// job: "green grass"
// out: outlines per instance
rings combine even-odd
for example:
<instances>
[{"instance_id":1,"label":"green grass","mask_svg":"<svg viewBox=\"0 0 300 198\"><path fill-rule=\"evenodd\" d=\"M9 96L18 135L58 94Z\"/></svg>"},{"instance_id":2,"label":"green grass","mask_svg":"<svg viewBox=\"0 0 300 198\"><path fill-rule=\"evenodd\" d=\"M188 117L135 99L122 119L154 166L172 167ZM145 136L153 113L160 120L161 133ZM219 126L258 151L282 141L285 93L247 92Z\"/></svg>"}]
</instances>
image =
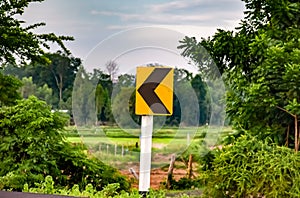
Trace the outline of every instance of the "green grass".
<instances>
[{"instance_id":1,"label":"green grass","mask_svg":"<svg viewBox=\"0 0 300 198\"><path fill-rule=\"evenodd\" d=\"M77 129L69 127L67 131L68 136L71 134L71 138L67 136L67 140L74 143L83 143L90 147L101 144L117 145L121 146L134 147L136 143L140 144L139 141L140 129L121 129L117 127L77 128ZM218 135L220 129L215 127L210 127L210 128L203 126L204 127L192 128L188 127L184 128L164 128L154 131L152 138L152 144L154 148L158 149L162 149L162 151L171 152L174 150L185 147L188 141L187 138L189 132L190 135L190 143L203 139L205 137L205 133L209 131L211 135L210 138L206 137L206 142L215 142L215 140ZM233 130L229 127L222 128L222 135L230 133ZM168 147L166 151L166 147Z\"/></svg>"},{"instance_id":2,"label":"green grass","mask_svg":"<svg viewBox=\"0 0 300 198\"><path fill-rule=\"evenodd\" d=\"M139 134L140 136L140 129L128 129L124 130L116 127L99 127L97 128L79 128L75 130L74 128L68 128L67 133L72 137L67 137L67 140L73 143L84 143L93 154L95 156L102 161L120 169L126 169L136 163L138 163L139 155L139 148L135 147L137 141L140 147ZM187 127L182 129L172 128L163 128L154 132L152 139L152 151L153 155L158 154L161 156L167 156L173 153L179 154L187 149L187 134L190 133L190 144L197 143L205 137L205 133L208 131L208 127L191 128ZM215 136L218 136L219 128L212 127L209 131L212 134L211 139L206 138L205 142L214 142ZM168 159L163 161L152 161L152 167L161 167L168 164ZM230 127L222 128L222 135L232 132ZM77 135L77 137L72 136L73 135ZM121 154L123 149L123 155Z\"/></svg>"}]
</instances>

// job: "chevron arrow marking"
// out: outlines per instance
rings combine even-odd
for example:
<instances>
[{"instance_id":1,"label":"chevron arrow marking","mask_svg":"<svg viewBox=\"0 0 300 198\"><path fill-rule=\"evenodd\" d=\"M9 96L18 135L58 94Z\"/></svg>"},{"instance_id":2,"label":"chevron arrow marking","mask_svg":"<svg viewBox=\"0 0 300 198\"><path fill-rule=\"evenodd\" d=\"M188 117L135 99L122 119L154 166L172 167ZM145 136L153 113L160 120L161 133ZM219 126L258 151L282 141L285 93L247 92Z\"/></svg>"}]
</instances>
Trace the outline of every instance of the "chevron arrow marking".
<instances>
[{"instance_id":1,"label":"chevron arrow marking","mask_svg":"<svg viewBox=\"0 0 300 198\"><path fill-rule=\"evenodd\" d=\"M172 69L173 68L165 68L161 67L163 68L155 68L149 76L144 82L137 90L138 92L147 104L151 110L154 114L170 114L169 110L168 110L159 97L155 92L156 89L168 74Z\"/></svg>"}]
</instances>

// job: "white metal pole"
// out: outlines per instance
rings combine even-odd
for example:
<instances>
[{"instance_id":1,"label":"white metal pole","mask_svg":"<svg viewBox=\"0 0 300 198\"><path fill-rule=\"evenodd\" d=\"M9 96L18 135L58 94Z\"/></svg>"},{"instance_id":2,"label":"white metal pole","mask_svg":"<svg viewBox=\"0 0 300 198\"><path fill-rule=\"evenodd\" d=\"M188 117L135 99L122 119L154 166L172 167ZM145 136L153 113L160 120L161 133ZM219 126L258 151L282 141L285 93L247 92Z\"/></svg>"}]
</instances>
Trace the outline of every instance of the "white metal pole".
<instances>
[{"instance_id":1,"label":"white metal pole","mask_svg":"<svg viewBox=\"0 0 300 198\"><path fill-rule=\"evenodd\" d=\"M150 187L150 182L151 162L151 155L152 143L153 123L153 117L152 115L148 115L146 116L142 116L141 126L140 147L140 161L139 182L139 193L144 194L148 192Z\"/></svg>"}]
</instances>

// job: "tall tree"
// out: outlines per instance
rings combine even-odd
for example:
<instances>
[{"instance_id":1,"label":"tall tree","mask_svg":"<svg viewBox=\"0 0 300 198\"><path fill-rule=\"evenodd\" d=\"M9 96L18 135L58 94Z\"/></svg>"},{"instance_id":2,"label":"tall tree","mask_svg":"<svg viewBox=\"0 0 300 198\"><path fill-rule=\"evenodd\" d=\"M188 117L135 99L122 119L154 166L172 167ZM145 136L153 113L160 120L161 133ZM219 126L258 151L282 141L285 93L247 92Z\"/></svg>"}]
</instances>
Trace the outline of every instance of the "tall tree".
<instances>
[{"instance_id":1,"label":"tall tree","mask_svg":"<svg viewBox=\"0 0 300 198\"><path fill-rule=\"evenodd\" d=\"M293 0L277 0L273 1L253 0L244 0L247 9L245 13L245 18L241 21L241 25L234 31L228 31L220 30L212 37L207 39L203 39L199 42L192 38L185 38L179 47L183 49L183 55L191 58L194 62L198 63L199 68L204 70L211 69L212 60L215 62L223 76L229 89L227 96L227 112L231 119L235 128L241 131L247 130L263 139L267 137L270 137L279 144L285 144L294 147L297 152L299 145L298 119L299 113L299 99L300 91L297 86L299 81L298 72L300 68L299 49L300 32L299 28L300 20L300 2ZM204 49L208 51L211 58L202 57ZM287 140L294 140L292 143Z\"/></svg>"},{"instance_id":2,"label":"tall tree","mask_svg":"<svg viewBox=\"0 0 300 198\"><path fill-rule=\"evenodd\" d=\"M29 96L35 96L41 100L45 101L47 104L51 104L52 102L52 89L47 86L47 84L43 84L45 85L39 87L35 84L33 83L32 78L33 77L26 78L28 77L23 77L22 80L22 87L18 90L20 90L20 93L23 98L29 98Z\"/></svg>"},{"instance_id":3,"label":"tall tree","mask_svg":"<svg viewBox=\"0 0 300 198\"><path fill-rule=\"evenodd\" d=\"M59 102L62 102L64 98L63 96L63 91L68 89L72 89L73 83L75 79L76 72L78 71L78 67L80 66L81 62L81 60L77 58L70 58L65 55L59 52L53 54L49 54L48 56L51 61L51 63L48 67L52 74L54 81L55 79L56 88L58 89L59 97ZM68 98L66 97L65 97L66 100Z\"/></svg>"},{"instance_id":4,"label":"tall tree","mask_svg":"<svg viewBox=\"0 0 300 198\"><path fill-rule=\"evenodd\" d=\"M117 80L117 74L119 70L119 68L118 64L114 61L110 60L111 61L108 61L105 65L109 75L110 75L112 83L113 82Z\"/></svg>"},{"instance_id":5,"label":"tall tree","mask_svg":"<svg viewBox=\"0 0 300 198\"><path fill-rule=\"evenodd\" d=\"M63 103L67 101L71 97L73 85L78 69L82 61L78 58L68 56L59 51L55 53L48 53L44 55L50 60L50 64L41 64L39 63L30 65L25 68L24 69L27 76L32 76L33 82L39 86L43 86L46 83L53 91L53 98L57 98L53 100L53 106L56 108L61 108Z\"/></svg>"},{"instance_id":6,"label":"tall tree","mask_svg":"<svg viewBox=\"0 0 300 198\"><path fill-rule=\"evenodd\" d=\"M207 89L206 85L203 81L201 76L198 74L192 79L191 84L196 94L198 99L199 111L199 124L202 125L206 124L208 121L208 116L209 111L207 97Z\"/></svg>"},{"instance_id":7,"label":"tall tree","mask_svg":"<svg viewBox=\"0 0 300 198\"><path fill-rule=\"evenodd\" d=\"M18 91L22 84L21 81L14 77L9 75L3 75L1 71L0 73L0 107L8 105L13 105L17 99L20 99L21 97Z\"/></svg>"},{"instance_id":8,"label":"tall tree","mask_svg":"<svg viewBox=\"0 0 300 198\"><path fill-rule=\"evenodd\" d=\"M45 0L2 0L0 3L0 19L1 23L0 30L0 47L0 67L3 67L5 64L10 63L14 64L18 59L22 64L26 64L28 61L33 62L50 62L45 56L44 48L49 49L50 47L48 43L49 42L57 43L64 51L65 53L70 54L69 50L64 46L63 41L70 40L74 40L73 37L67 36L58 36L53 33L41 34L34 33L33 30L46 24L42 22L30 25L26 25L24 20L20 19L26 7L28 7L30 3L35 2L41 2Z\"/></svg>"},{"instance_id":9,"label":"tall tree","mask_svg":"<svg viewBox=\"0 0 300 198\"><path fill-rule=\"evenodd\" d=\"M133 103L135 98L133 94L135 93L135 88L133 87L121 87L121 90L117 93L112 102L112 112L114 116L114 118L116 122L120 127L127 128L134 128L135 124L138 120L138 115L137 117L134 113L134 105Z\"/></svg>"},{"instance_id":10,"label":"tall tree","mask_svg":"<svg viewBox=\"0 0 300 198\"><path fill-rule=\"evenodd\" d=\"M63 41L74 40L73 37L67 36L58 36L53 33L39 34L32 32L36 29L46 24L43 22L29 25L21 19L25 9L29 6L30 3L37 2L41 2L44 0L2 0L0 3L0 19L1 23L0 28L0 68L2 69L10 64L15 65L19 64L25 65L28 63L34 63L39 62L45 64L51 62L45 55L45 49L50 49L49 42L58 44L66 54L70 54L70 52L64 45ZM0 91L2 96L1 100L1 104L12 104L12 100L16 99L17 97L16 93L21 84L11 76L7 77L1 73L0 86L4 88ZM7 100L7 95L11 95ZM20 76L21 78L25 76Z\"/></svg>"},{"instance_id":11,"label":"tall tree","mask_svg":"<svg viewBox=\"0 0 300 198\"><path fill-rule=\"evenodd\" d=\"M91 74L91 81L95 83L100 84L102 87L107 89L108 90L108 94L110 95L112 94L113 84L111 80L111 79L110 75L99 69L93 69L93 72Z\"/></svg>"},{"instance_id":12,"label":"tall tree","mask_svg":"<svg viewBox=\"0 0 300 198\"><path fill-rule=\"evenodd\" d=\"M95 97L95 103L97 115L97 121L104 122L109 121L110 115L111 110L109 101L110 99L108 94L108 90L105 88L103 88L101 84L99 84L96 86Z\"/></svg>"},{"instance_id":13,"label":"tall tree","mask_svg":"<svg viewBox=\"0 0 300 198\"><path fill-rule=\"evenodd\" d=\"M134 127L134 122L137 123L139 122L139 118L140 117L135 114L135 77L134 75L127 74L123 74L119 76L118 77L118 78L114 85L114 89L111 97L112 107L112 112L114 117L114 121L116 121L120 126L127 127Z\"/></svg>"},{"instance_id":14,"label":"tall tree","mask_svg":"<svg viewBox=\"0 0 300 198\"><path fill-rule=\"evenodd\" d=\"M73 109L72 109L76 125L81 126L88 125L92 125L96 124L98 120L97 117L97 113L95 105L95 86L90 79L90 75L86 72L82 66L79 69L78 73L74 82L74 86L75 88L73 91L72 98L72 105Z\"/></svg>"},{"instance_id":15,"label":"tall tree","mask_svg":"<svg viewBox=\"0 0 300 198\"><path fill-rule=\"evenodd\" d=\"M32 77L27 78L26 77L22 78L22 80L23 85L20 89L20 93L23 98L28 98L30 96L35 94L37 88L35 84L32 81Z\"/></svg>"}]
</instances>

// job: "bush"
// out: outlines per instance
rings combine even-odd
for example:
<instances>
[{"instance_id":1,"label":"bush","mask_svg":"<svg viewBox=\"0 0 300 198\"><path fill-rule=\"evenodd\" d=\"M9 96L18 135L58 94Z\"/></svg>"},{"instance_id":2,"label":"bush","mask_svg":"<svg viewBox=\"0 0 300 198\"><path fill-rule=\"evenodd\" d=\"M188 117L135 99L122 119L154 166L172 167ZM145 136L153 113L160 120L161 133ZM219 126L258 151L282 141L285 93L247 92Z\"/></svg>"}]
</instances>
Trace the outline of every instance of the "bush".
<instances>
[{"instance_id":1,"label":"bush","mask_svg":"<svg viewBox=\"0 0 300 198\"><path fill-rule=\"evenodd\" d=\"M52 177L48 175L42 183L35 184L35 187L28 188L28 184L24 184L23 192L37 193L44 194L54 194L61 195L76 196L80 197L101 198L113 197L128 198L138 198L140 197L137 191L134 191L130 193L130 194L124 191L119 192L120 190L120 184L118 183L112 183L105 186L104 187L101 191L97 191L97 190L92 184L88 184L81 190L80 191L79 185L75 184L70 188L57 188L55 187L55 183Z\"/></svg>"},{"instance_id":2,"label":"bush","mask_svg":"<svg viewBox=\"0 0 300 198\"><path fill-rule=\"evenodd\" d=\"M200 178L190 179L186 177L182 177L177 181L173 179L171 181L171 190L181 190L194 189L198 189L203 187L203 185L202 178ZM162 185L165 186L166 184L166 182L162 182Z\"/></svg>"},{"instance_id":3,"label":"bush","mask_svg":"<svg viewBox=\"0 0 300 198\"><path fill-rule=\"evenodd\" d=\"M205 171L208 176L208 183L204 194L209 197L246 197L251 196L258 197L262 196L269 197L299 197L300 191L300 170L299 166L300 162L300 156L292 150L288 148L275 145L248 135L243 135L232 145L227 145L220 150L216 150L214 159L211 170Z\"/></svg>"},{"instance_id":4,"label":"bush","mask_svg":"<svg viewBox=\"0 0 300 198\"><path fill-rule=\"evenodd\" d=\"M69 188L55 188L54 182L51 176L46 176L45 181L39 184L36 184L36 187L29 188L27 184L24 185L23 192L39 193L44 194L52 194L63 195L83 197L96 198L140 198L142 197L137 190L134 190L129 193L124 191L120 191L120 184L118 183L114 183L106 185L101 191L97 191L92 184L87 184L84 189L80 190L78 185L76 183L73 187ZM166 196L164 191L158 190L160 191L154 191L151 188L146 197L151 198L155 197L156 198L165 198ZM180 196L183 197L189 197L187 196Z\"/></svg>"},{"instance_id":5,"label":"bush","mask_svg":"<svg viewBox=\"0 0 300 198\"><path fill-rule=\"evenodd\" d=\"M9 107L4 107L0 109L0 137L1 141L0 148L0 190L4 189L21 190L26 182L30 187L37 183L41 182L46 175L51 175L58 186L72 186L77 183L82 190L90 182L98 191L109 183L120 183L120 189L128 190L130 186L124 177L119 174L116 170L104 164L96 158L89 157L84 153L82 145L73 145L66 141L62 131L65 125L66 120L61 117L59 113L52 113L50 108L45 102L41 101L34 97L28 99L18 101L17 105Z\"/></svg>"}]
</instances>

